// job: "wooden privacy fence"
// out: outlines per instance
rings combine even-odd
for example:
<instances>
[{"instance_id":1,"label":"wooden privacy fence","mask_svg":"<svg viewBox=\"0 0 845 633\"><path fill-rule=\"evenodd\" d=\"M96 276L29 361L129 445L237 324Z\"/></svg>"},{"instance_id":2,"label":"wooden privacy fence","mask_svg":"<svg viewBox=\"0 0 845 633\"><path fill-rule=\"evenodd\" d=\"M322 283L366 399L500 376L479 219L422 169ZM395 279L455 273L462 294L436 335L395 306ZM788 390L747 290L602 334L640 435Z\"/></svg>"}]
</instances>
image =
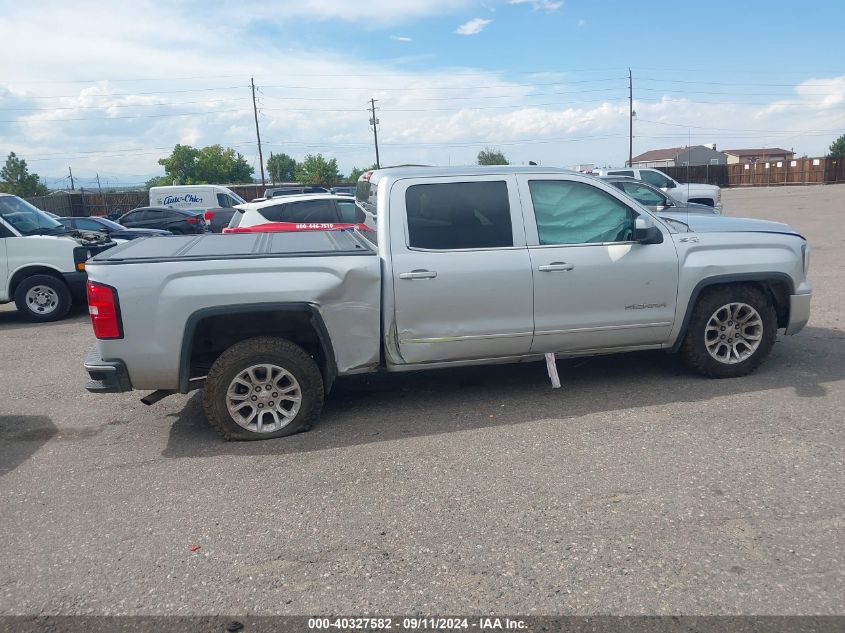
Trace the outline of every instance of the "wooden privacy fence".
<instances>
[{"instance_id":1,"label":"wooden privacy fence","mask_svg":"<svg viewBox=\"0 0 845 633\"><path fill-rule=\"evenodd\" d=\"M70 192L57 192L51 195L27 198L27 201L43 211L50 212L62 217L77 216L103 216L115 213L125 213L135 208L147 206L149 202L149 195L147 191L138 191L98 193L81 190Z\"/></svg>"},{"instance_id":2,"label":"wooden privacy fence","mask_svg":"<svg viewBox=\"0 0 845 633\"><path fill-rule=\"evenodd\" d=\"M726 187L799 185L845 183L845 159L821 157L817 158L801 158L789 160L723 165L712 165L683 167L665 167L659 169L679 182L706 183Z\"/></svg>"}]
</instances>

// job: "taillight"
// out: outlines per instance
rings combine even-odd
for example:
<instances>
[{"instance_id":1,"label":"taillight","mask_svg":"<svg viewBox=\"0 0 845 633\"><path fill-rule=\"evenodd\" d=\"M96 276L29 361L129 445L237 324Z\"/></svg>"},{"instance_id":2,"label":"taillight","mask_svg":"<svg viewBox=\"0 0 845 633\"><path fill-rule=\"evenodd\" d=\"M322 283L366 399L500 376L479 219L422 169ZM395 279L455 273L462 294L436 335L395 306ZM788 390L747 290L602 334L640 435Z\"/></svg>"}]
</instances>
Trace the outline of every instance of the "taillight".
<instances>
[{"instance_id":1,"label":"taillight","mask_svg":"<svg viewBox=\"0 0 845 633\"><path fill-rule=\"evenodd\" d=\"M122 326L117 291L112 287L94 282L87 281L87 293L90 315L95 336L99 339L118 339L123 337Z\"/></svg>"},{"instance_id":2,"label":"taillight","mask_svg":"<svg viewBox=\"0 0 845 633\"><path fill-rule=\"evenodd\" d=\"M204 214L204 216L203 216L206 221L210 221L215 215L215 211L211 210L207 210Z\"/></svg>"},{"instance_id":3,"label":"taillight","mask_svg":"<svg viewBox=\"0 0 845 633\"><path fill-rule=\"evenodd\" d=\"M199 222L199 218L192 216L188 216L186 219L187 224L191 225L195 225Z\"/></svg>"}]
</instances>

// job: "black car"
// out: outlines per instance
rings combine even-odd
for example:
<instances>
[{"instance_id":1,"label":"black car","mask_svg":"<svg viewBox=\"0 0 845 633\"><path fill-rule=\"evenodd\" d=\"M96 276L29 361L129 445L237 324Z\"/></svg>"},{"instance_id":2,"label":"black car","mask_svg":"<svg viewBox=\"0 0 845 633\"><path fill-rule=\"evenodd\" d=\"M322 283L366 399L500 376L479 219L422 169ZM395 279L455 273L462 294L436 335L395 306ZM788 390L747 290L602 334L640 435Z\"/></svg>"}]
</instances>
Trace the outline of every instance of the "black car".
<instances>
[{"instance_id":1,"label":"black car","mask_svg":"<svg viewBox=\"0 0 845 633\"><path fill-rule=\"evenodd\" d=\"M325 193L330 193L329 189L317 186L286 186L284 187L266 188L264 195L264 199L268 199L281 196L296 195L314 193L324 194Z\"/></svg>"},{"instance_id":2,"label":"black car","mask_svg":"<svg viewBox=\"0 0 845 633\"><path fill-rule=\"evenodd\" d=\"M123 226L105 217L64 217L57 220L68 228L83 231L94 231L106 234L113 239L118 239L129 240L144 237L171 235L169 231L157 229L129 228Z\"/></svg>"},{"instance_id":3,"label":"black car","mask_svg":"<svg viewBox=\"0 0 845 633\"><path fill-rule=\"evenodd\" d=\"M174 234L199 234L208 232L208 227L201 210L187 210L163 207L141 207L131 211L121 217L117 222L128 228L139 228L162 229Z\"/></svg>"}]
</instances>

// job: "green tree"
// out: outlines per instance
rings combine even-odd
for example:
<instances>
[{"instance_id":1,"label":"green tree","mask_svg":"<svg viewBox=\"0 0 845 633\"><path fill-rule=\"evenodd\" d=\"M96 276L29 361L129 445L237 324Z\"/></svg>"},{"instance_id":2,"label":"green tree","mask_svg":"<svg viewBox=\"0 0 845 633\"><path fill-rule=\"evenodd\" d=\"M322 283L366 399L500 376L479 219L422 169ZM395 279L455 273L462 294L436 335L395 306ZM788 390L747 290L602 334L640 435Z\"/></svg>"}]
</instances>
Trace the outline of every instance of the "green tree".
<instances>
[{"instance_id":1,"label":"green tree","mask_svg":"<svg viewBox=\"0 0 845 633\"><path fill-rule=\"evenodd\" d=\"M832 143L829 149L829 156L832 158L845 158L845 133L837 139Z\"/></svg>"},{"instance_id":2,"label":"green tree","mask_svg":"<svg viewBox=\"0 0 845 633\"><path fill-rule=\"evenodd\" d=\"M509 163L502 151L491 147L487 147L478 153L477 160L478 165L508 165Z\"/></svg>"},{"instance_id":3,"label":"green tree","mask_svg":"<svg viewBox=\"0 0 845 633\"><path fill-rule=\"evenodd\" d=\"M249 165L244 157L233 149L216 144L199 149L186 145L177 144L170 156L157 161L165 168L165 176L151 179L156 181L160 178L166 184L176 184L239 183L251 182L254 168Z\"/></svg>"},{"instance_id":4,"label":"green tree","mask_svg":"<svg viewBox=\"0 0 845 633\"><path fill-rule=\"evenodd\" d=\"M362 169L354 166L347 179L347 182L354 183L359 179L362 174L368 171L373 170L377 168L375 164L374 164L368 167Z\"/></svg>"},{"instance_id":5,"label":"green tree","mask_svg":"<svg viewBox=\"0 0 845 633\"><path fill-rule=\"evenodd\" d=\"M292 182L296 179L297 161L285 153L277 154L271 154L266 165L268 173L273 183Z\"/></svg>"},{"instance_id":6,"label":"green tree","mask_svg":"<svg viewBox=\"0 0 845 633\"><path fill-rule=\"evenodd\" d=\"M199 150L188 145L177 144L174 148L173 152L166 158L159 159L158 163L164 167L166 176L170 181L169 185L175 182L179 184L192 184L196 170L196 166Z\"/></svg>"},{"instance_id":7,"label":"green tree","mask_svg":"<svg viewBox=\"0 0 845 633\"><path fill-rule=\"evenodd\" d=\"M30 174L25 160L18 158L14 152L10 152L4 166L0 172L0 191L23 197L46 195L48 191L47 187L41 183L37 174Z\"/></svg>"},{"instance_id":8,"label":"green tree","mask_svg":"<svg viewBox=\"0 0 845 633\"><path fill-rule=\"evenodd\" d=\"M173 184L172 178L165 176L156 176L145 182L147 188L162 186L168 186Z\"/></svg>"},{"instance_id":9,"label":"green tree","mask_svg":"<svg viewBox=\"0 0 845 633\"><path fill-rule=\"evenodd\" d=\"M308 154L303 161L297 165L296 174L296 180L304 184L326 186L332 186L340 180L341 176L338 171L337 162L334 158L327 160L321 154L313 155Z\"/></svg>"}]
</instances>

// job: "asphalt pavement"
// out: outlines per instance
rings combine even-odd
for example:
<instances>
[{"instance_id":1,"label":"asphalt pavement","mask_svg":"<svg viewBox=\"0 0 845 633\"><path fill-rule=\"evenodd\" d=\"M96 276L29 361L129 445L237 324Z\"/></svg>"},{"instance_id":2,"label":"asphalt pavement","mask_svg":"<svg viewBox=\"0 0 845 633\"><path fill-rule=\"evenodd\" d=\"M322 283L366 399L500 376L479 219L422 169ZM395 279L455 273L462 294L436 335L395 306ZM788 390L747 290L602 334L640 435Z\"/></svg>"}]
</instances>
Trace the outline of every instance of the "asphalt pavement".
<instances>
[{"instance_id":1,"label":"asphalt pavement","mask_svg":"<svg viewBox=\"0 0 845 633\"><path fill-rule=\"evenodd\" d=\"M543 363L341 379L314 431L277 441L223 443L203 419L199 393L168 398L150 408L139 403L140 394L94 395L85 392L82 358L94 339L84 310L57 324L27 324L8 306L0 307L0 614L408 614L413 613L614 614L842 614L845 591L844 528L845 309L845 186L725 190L725 213L788 221L809 238L812 248L813 315L805 332L781 339L759 371L743 379L716 381L695 376L671 355L644 353L558 362L563 388L552 391Z\"/></svg>"}]
</instances>

